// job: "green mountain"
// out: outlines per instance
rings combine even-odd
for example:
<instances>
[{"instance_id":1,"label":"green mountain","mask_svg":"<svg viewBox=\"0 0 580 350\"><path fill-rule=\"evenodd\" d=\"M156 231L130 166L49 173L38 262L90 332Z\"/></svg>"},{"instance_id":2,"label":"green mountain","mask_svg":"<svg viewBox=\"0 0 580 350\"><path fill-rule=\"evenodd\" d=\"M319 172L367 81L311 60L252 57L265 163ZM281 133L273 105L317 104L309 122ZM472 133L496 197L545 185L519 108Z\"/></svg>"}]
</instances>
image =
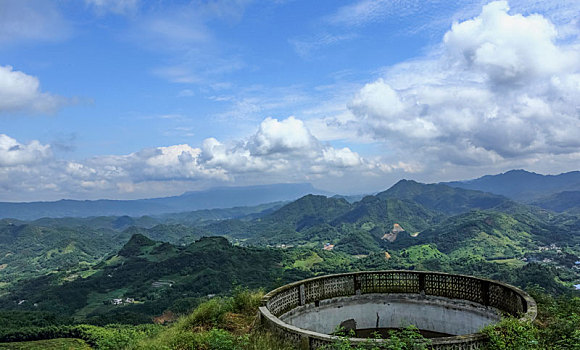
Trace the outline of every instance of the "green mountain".
<instances>
[{"instance_id":1,"label":"green mountain","mask_svg":"<svg viewBox=\"0 0 580 350\"><path fill-rule=\"evenodd\" d=\"M384 192L350 203L343 198L308 195L285 205L184 213L150 217L109 217L40 219L32 223L14 220L0 220L0 309L49 311L97 323L119 322L144 323L166 311L181 312L194 306L209 294L227 293L236 285L270 289L283 283L319 274L371 269L432 269L500 278L522 285L533 280L534 274L553 277L542 284L558 293L579 282L580 274L574 267L580 253L580 216L570 211L562 214L513 201L498 195L440 185L427 185L404 180ZM517 268L527 273L517 278ZM122 299L119 305L112 304L115 299Z\"/></svg>"},{"instance_id":2,"label":"green mountain","mask_svg":"<svg viewBox=\"0 0 580 350\"><path fill-rule=\"evenodd\" d=\"M26 224L16 224L8 220L1 220L0 225L0 284L0 295L3 289L20 280L63 271L83 271L122 245L125 241L121 233L108 230L98 230L86 228L48 227Z\"/></svg>"},{"instance_id":3,"label":"green mountain","mask_svg":"<svg viewBox=\"0 0 580 350\"><path fill-rule=\"evenodd\" d=\"M540 198L564 191L576 191L580 190L580 171L576 171L564 173L557 175L544 175L522 170L512 170L505 173L494 175L488 175L472 180L449 182L444 184L454 187L489 192L508 197L517 200L530 202Z\"/></svg>"},{"instance_id":4,"label":"green mountain","mask_svg":"<svg viewBox=\"0 0 580 350\"><path fill-rule=\"evenodd\" d=\"M427 228L432 224L440 221L445 216L425 208L421 205L408 200L402 200L394 198L382 198L378 196L368 196L364 198L359 202L355 203L353 209L346 213L336 218L332 223L336 226L343 224L349 224L361 229L371 232L379 237L386 233L390 232L395 223L399 224L408 232L416 232Z\"/></svg>"},{"instance_id":5,"label":"green mountain","mask_svg":"<svg viewBox=\"0 0 580 350\"><path fill-rule=\"evenodd\" d=\"M286 205L269 215L263 217L260 221L265 223L288 226L297 231L301 231L308 228L321 224L328 223L351 209L351 205L345 199L339 198L333 198L317 195L307 195L291 203Z\"/></svg>"},{"instance_id":6,"label":"green mountain","mask_svg":"<svg viewBox=\"0 0 580 350\"><path fill-rule=\"evenodd\" d=\"M167 242L181 245L188 244L202 237L212 235L202 228L187 226L179 224L174 224L170 225L166 224L160 224L150 228L145 228L133 226L123 231L123 235L128 240L132 235L140 234L153 240Z\"/></svg>"},{"instance_id":7,"label":"green mountain","mask_svg":"<svg viewBox=\"0 0 580 350\"><path fill-rule=\"evenodd\" d=\"M402 180L387 190L376 195L378 197L382 199L393 198L412 201L421 205L428 209L448 214L459 214L474 209L490 209L505 204L508 200L507 198L489 193L452 187L441 184L424 184L409 180Z\"/></svg>"},{"instance_id":8,"label":"green mountain","mask_svg":"<svg viewBox=\"0 0 580 350\"><path fill-rule=\"evenodd\" d=\"M522 258L525 252L534 249L538 245L536 236L541 228L517 220L508 214L490 211L473 211L471 212L448 218L439 224L421 232L418 236L405 241L401 240L398 244L409 246L420 244L435 244L438 250L452 257L469 256L479 256L488 259Z\"/></svg>"}]
</instances>

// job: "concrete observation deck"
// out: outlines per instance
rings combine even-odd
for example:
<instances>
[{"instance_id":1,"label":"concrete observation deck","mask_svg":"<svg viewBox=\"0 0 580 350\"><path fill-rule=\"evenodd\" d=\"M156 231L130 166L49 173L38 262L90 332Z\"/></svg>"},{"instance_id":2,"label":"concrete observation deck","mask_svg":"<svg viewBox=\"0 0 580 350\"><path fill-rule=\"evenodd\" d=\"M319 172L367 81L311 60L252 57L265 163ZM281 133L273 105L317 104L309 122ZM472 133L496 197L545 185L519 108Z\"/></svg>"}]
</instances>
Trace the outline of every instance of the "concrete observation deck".
<instances>
[{"instance_id":1,"label":"concrete observation deck","mask_svg":"<svg viewBox=\"0 0 580 350\"><path fill-rule=\"evenodd\" d=\"M338 338L333 335L339 325L346 323L355 328L358 334L370 333L370 331L398 328L414 325L421 330L439 336L430 340L431 349L479 349L485 346L486 336L478 332L485 326L498 322L504 314L531 320L535 319L537 311L535 301L522 290L500 282L468 276L431 272L407 271L373 271L323 276L288 284L272 291L264 296L260 310L262 324L281 336L290 340L302 349L315 349L333 342ZM351 345L388 342L388 339L375 339L351 338Z\"/></svg>"}]
</instances>

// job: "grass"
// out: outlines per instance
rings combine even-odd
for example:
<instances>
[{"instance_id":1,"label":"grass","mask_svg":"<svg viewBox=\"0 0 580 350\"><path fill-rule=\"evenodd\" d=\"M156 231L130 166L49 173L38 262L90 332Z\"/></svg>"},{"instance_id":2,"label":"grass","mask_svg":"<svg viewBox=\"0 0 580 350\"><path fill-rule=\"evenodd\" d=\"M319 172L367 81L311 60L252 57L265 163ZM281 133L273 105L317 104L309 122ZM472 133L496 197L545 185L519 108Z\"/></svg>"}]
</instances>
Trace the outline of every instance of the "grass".
<instances>
[{"instance_id":1,"label":"grass","mask_svg":"<svg viewBox=\"0 0 580 350\"><path fill-rule=\"evenodd\" d=\"M512 259L500 259L490 260L488 261L500 264L505 264L510 266L511 267L518 268L523 266L527 263L519 259L514 258Z\"/></svg>"},{"instance_id":2,"label":"grass","mask_svg":"<svg viewBox=\"0 0 580 350\"><path fill-rule=\"evenodd\" d=\"M311 269L314 265L323 261L323 259L317 254L313 252L313 253L304 259L298 260L295 261L293 265L294 268L306 269L307 270Z\"/></svg>"},{"instance_id":3,"label":"grass","mask_svg":"<svg viewBox=\"0 0 580 350\"><path fill-rule=\"evenodd\" d=\"M255 327L257 309L263 296L263 291L253 292L243 288L237 288L234 292L232 297L215 297L201 304L190 314L182 317L162 331L152 337L143 339L136 345L135 349L167 350L172 349L222 350L290 350L296 348L274 336Z\"/></svg>"},{"instance_id":4,"label":"grass","mask_svg":"<svg viewBox=\"0 0 580 350\"><path fill-rule=\"evenodd\" d=\"M90 350L91 348L87 343L82 340L78 339L70 338L64 339L56 339L36 341L23 342L11 343L0 343L0 350L31 350L35 349L58 350Z\"/></svg>"}]
</instances>

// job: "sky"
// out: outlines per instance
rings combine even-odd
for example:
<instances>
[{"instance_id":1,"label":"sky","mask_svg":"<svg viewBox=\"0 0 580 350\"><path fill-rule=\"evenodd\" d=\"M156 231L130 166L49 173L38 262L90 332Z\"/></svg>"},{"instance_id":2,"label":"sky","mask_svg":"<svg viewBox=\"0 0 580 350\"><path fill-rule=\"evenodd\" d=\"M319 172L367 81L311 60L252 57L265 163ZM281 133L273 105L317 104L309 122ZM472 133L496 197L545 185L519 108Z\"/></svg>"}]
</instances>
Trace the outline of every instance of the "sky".
<instances>
[{"instance_id":1,"label":"sky","mask_svg":"<svg viewBox=\"0 0 580 350\"><path fill-rule=\"evenodd\" d=\"M462 180L519 168L550 175L580 169L580 2L576 0L447 1L443 0L69 0L0 0L0 201L31 201L69 199L128 199L162 197L214 187L307 182L322 190L341 194L370 193L386 189L402 178L426 182Z\"/></svg>"}]
</instances>

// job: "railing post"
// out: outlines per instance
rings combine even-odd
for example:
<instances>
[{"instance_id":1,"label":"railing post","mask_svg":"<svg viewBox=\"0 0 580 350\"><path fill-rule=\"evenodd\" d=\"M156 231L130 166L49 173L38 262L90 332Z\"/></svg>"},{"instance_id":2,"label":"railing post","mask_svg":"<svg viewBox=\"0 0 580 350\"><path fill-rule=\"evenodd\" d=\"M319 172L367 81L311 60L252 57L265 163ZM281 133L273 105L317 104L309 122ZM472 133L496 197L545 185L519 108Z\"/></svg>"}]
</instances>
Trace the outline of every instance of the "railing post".
<instances>
[{"instance_id":1,"label":"railing post","mask_svg":"<svg viewBox=\"0 0 580 350\"><path fill-rule=\"evenodd\" d=\"M486 306L490 306L490 299L489 290L490 285L489 281L487 281L483 280L481 286L482 290L481 291L483 303Z\"/></svg>"},{"instance_id":2,"label":"railing post","mask_svg":"<svg viewBox=\"0 0 580 350\"><path fill-rule=\"evenodd\" d=\"M425 295L425 274L421 273L419 273L419 292L421 295Z\"/></svg>"},{"instance_id":3,"label":"railing post","mask_svg":"<svg viewBox=\"0 0 580 350\"><path fill-rule=\"evenodd\" d=\"M359 274L355 274L353 275L354 283L354 287L355 295L361 295L361 289L360 276Z\"/></svg>"},{"instance_id":4,"label":"railing post","mask_svg":"<svg viewBox=\"0 0 580 350\"><path fill-rule=\"evenodd\" d=\"M302 350L309 350L311 349L310 344L310 337L306 335L302 335L300 338L300 342L299 349Z\"/></svg>"},{"instance_id":5,"label":"railing post","mask_svg":"<svg viewBox=\"0 0 580 350\"><path fill-rule=\"evenodd\" d=\"M299 294L300 298L299 305L301 306L306 304L305 288L304 284L300 284L299 289Z\"/></svg>"}]
</instances>

